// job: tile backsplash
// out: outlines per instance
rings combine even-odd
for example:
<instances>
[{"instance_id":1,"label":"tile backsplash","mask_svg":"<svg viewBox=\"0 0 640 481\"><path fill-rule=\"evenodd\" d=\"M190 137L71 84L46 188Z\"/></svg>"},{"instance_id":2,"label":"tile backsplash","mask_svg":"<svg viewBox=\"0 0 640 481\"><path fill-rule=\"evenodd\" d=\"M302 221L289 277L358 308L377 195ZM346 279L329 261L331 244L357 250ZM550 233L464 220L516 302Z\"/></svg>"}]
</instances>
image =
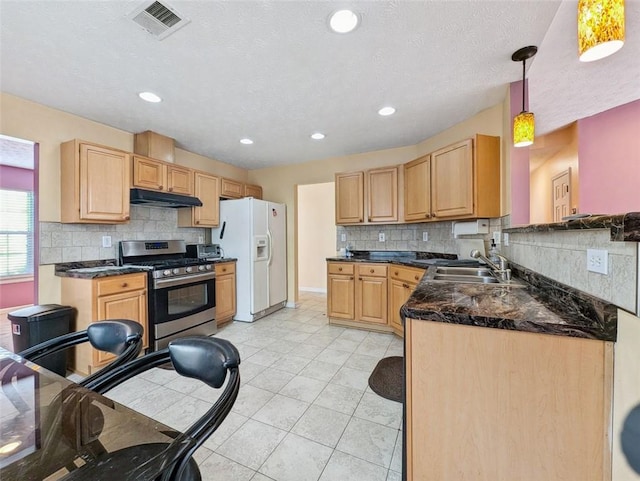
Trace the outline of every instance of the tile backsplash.
<instances>
[{"instance_id":1,"label":"tile backsplash","mask_svg":"<svg viewBox=\"0 0 640 481\"><path fill-rule=\"evenodd\" d=\"M338 250L348 246L353 250L384 251L415 251L441 253L456 254L457 250L456 240L452 233L452 222L431 222L429 223L347 226L337 226L336 230L337 236L336 245ZM501 231L503 222L501 218L489 219L489 233L480 235L465 235L459 237L466 239L483 239L487 251L494 231ZM385 233L385 242L379 242L379 233ZM428 232L428 241L423 241L423 232ZM346 241L341 240L342 234L346 234Z\"/></svg>"},{"instance_id":2,"label":"tile backsplash","mask_svg":"<svg viewBox=\"0 0 640 481\"><path fill-rule=\"evenodd\" d=\"M181 228L177 226L177 210L169 208L156 208L132 205L130 213L131 219L127 224L110 225L94 224L65 224L54 222L40 222L39 227L40 257L39 265L117 258L118 242L124 240L183 239L188 243L198 243L198 236L205 236L206 228ZM106 248L102 247L102 236L111 236L112 247Z\"/></svg>"}]
</instances>

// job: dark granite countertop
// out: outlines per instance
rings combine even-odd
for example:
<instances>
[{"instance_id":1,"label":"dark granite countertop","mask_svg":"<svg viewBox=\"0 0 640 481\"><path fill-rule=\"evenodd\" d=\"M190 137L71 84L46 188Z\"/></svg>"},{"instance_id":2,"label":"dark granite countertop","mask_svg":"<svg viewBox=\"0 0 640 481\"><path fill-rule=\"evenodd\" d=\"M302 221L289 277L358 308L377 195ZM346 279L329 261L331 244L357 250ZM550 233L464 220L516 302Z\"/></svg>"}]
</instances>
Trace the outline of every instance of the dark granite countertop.
<instances>
[{"instance_id":1,"label":"dark granite countertop","mask_svg":"<svg viewBox=\"0 0 640 481\"><path fill-rule=\"evenodd\" d=\"M147 272L149 268L129 266L118 266L115 259L64 263L55 265L55 275L59 277L67 277L87 279L115 276L143 272ZM211 263L236 262L237 258L219 258L221 259L210 260Z\"/></svg>"},{"instance_id":2,"label":"dark granite countertop","mask_svg":"<svg viewBox=\"0 0 640 481\"><path fill-rule=\"evenodd\" d=\"M508 233L520 233L543 232L576 230L595 229L611 229L611 241L631 241L640 242L640 212L633 212L631 213L612 215L591 215L584 217L557 223L540 224L536 224L507 228L502 231Z\"/></svg>"},{"instance_id":3,"label":"dark granite countertop","mask_svg":"<svg viewBox=\"0 0 640 481\"><path fill-rule=\"evenodd\" d=\"M449 254L422 252L398 251L352 251L352 257L343 257L339 256L325 258L329 262L347 262L370 263L383 263L401 265L425 269L434 264L440 262L444 263L453 262L466 265L478 265L477 261L472 260L463 262L457 260L457 255L453 254Z\"/></svg>"},{"instance_id":4,"label":"dark granite countertop","mask_svg":"<svg viewBox=\"0 0 640 481\"><path fill-rule=\"evenodd\" d=\"M426 274L401 310L402 317L420 320L557 335L615 342L617 333L617 308L613 305L518 266L511 266L514 277L528 285L524 288L486 284L468 284L430 280Z\"/></svg>"}]
</instances>

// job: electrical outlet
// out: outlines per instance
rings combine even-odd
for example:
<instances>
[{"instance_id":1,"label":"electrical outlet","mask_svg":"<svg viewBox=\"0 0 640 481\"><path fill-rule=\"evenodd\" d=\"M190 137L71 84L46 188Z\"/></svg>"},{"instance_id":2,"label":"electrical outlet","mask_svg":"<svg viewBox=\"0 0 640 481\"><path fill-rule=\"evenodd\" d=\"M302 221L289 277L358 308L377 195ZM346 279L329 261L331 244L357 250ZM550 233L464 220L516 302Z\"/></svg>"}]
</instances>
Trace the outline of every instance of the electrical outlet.
<instances>
[{"instance_id":1,"label":"electrical outlet","mask_svg":"<svg viewBox=\"0 0 640 481\"><path fill-rule=\"evenodd\" d=\"M591 272L601 273L607 275L608 273L608 251L604 250L594 249L587 249L587 270Z\"/></svg>"},{"instance_id":2,"label":"electrical outlet","mask_svg":"<svg viewBox=\"0 0 640 481\"><path fill-rule=\"evenodd\" d=\"M202 244L203 242L204 244L204 237L203 235L199 235L198 238L198 243Z\"/></svg>"},{"instance_id":3,"label":"electrical outlet","mask_svg":"<svg viewBox=\"0 0 640 481\"><path fill-rule=\"evenodd\" d=\"M381 232L378 235L378 241L381 242L385 242L385 233Z\"/></svg>"},{"instance_id":4,"label":"electrical outlet","mask_svg":"<svg viewBox=\"0 0 640 481\"><path fill-rule=\"evenodd\" d=\"M503 237L504 246L509 246L509 234L504 232Z\"/></svg>"},{"instance_id":5,"label":"electrical outlet","mask_svg":"<svg viewBox=\"0 0 640 481\"><path fill-rule=\"evenodd\" d=\"M428 240L428 233L429 232L425 231L422 234L422 240L423 242L427 242Z\"/></svg>"},{"instance_id":6,"label":"electrical outlet","mask_svg":"<svg viewBox=\"0 0 640 481\"><path fill-rule=\"evenodd\" d=\"M501 232L499 231L494 231L493 234L493 241L494 241L496 245L500 245L501 241Z\"/></svg>"},{"instance_id":7,"label":"electrical outlet","mask_svg":"<svg viewBox=\"0 0 640 481\"><path fill-rule=\"evenodd\" d=\"M102 237L102 246L103 248L107 248L112 247L112 240L111 236L107 235L103 236Z\"/></svg>"},{"instance_id":8,"label":"electrical outlet","mask_svg":"<svg viewBox=\"0 0 640 481\"><path fill-rule=\"evenodd\" d=\"M341 235L341 242L346 242L346 235L347 234L343 233Z\"/></svg>"}]
</instances>

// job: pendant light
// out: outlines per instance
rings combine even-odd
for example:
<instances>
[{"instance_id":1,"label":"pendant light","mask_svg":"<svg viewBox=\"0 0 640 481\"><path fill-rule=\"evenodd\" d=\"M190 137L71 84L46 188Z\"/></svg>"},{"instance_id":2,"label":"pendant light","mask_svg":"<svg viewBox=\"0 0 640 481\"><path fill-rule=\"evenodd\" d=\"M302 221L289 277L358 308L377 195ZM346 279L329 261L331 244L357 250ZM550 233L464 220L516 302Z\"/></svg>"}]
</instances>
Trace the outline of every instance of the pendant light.
<instances>
[{"instance_id":1,"label":"pendant light","mask_svg":"<svg viewBox=\"0 0 640 481\"><path fill-rule=\"evenodd\" d=\"M534 114L525 110L525 78L526 60L534 56L537 52L537 46L528 46L520 49L513 53L512 60L518 62L523 61L522 96L522 111L514 118L513 129L513 139L515 147L522 147L531 145L534 139L535 125Z\"/></svg>"},{"instance_id":2,"label":"pendant light","mask_svg":"<svg viewBox=\"0 0 640 481\"><path fill-rule=\"evenodd\" d=\"M579 60L583 62L589 62L603 58L616 52L623 46L625 35L625 25L624 0L579 0L578 7L578 30Z\"/></svg>"}]
</instances>

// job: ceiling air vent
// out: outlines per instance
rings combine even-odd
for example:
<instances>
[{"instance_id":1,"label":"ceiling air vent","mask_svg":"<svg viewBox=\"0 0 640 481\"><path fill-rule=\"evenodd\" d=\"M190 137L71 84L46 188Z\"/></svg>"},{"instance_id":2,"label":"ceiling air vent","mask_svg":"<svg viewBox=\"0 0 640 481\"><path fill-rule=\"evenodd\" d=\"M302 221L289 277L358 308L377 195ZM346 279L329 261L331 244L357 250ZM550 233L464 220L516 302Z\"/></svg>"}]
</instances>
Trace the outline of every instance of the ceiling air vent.
<instances>
[{"instance_id":1,"label":"ceiling air vent","mask_svg":"<svg viewBox=\"0 0 640 481\"><path fill-rule=\"evenodd\" d=\"M182 27L190 22L190 20L181 15L173 8L164 3L156 1L150 2L146 1L127 16L151 34L161 40L169 36Z\"/></svg>"}]
</instances>

